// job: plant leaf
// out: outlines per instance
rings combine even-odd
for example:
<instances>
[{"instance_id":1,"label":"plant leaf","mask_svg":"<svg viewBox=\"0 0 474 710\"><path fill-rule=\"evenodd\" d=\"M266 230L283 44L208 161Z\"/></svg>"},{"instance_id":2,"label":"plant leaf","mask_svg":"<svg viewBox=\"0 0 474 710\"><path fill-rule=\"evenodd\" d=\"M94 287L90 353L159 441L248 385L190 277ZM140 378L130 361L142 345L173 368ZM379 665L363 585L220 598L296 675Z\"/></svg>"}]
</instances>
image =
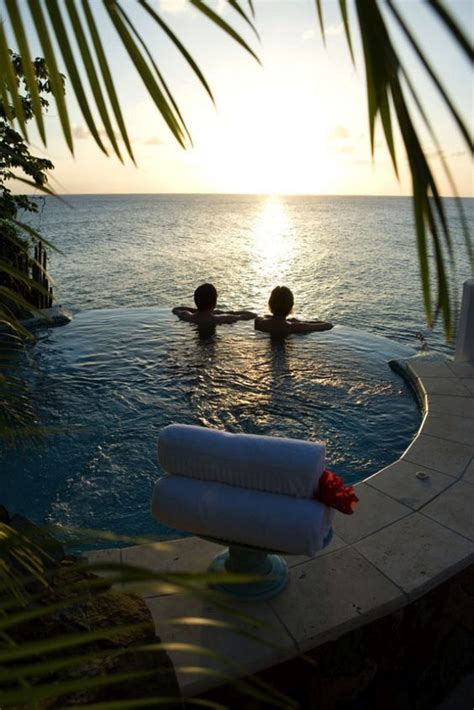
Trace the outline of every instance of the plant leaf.
<instances>
[{"instance_id":1,"label":"plant leaf","mask_svg":"<svg viewBox=\"0 0 474 710\"><path fill-rule=\"evenodd\" d=\"M53 93L55 99L59 117L65 139L71 153L74 154L73 140L69 121L69 117L64 95L64 90L63 81L58 69L55 55L41 6L36 0L27 0L28 4L42 48L47 65Z\"/></svg>"},{"instance_id":2,"label":"plant leaf","mask_svg":"<svg viewBox=\"0 0 474 710\"><path fill-rule=\"evenodd\" d=\"M75 34L76 40L89 81L95 101L97 107L107 136L119 160L123 163L123 160L109 116L103 95L90 49L76 6L75 0L66 0L65 4L73 30Z\"/></svg>"},{"instance_id":3,"label":"plant leaf","mask_svg":"<svg viewBox=\"0 0 474 710\"><path fill-rule=\"evenodd\" d=\"M82 6L99 65L101 69L102 76L117 123L121 135L131 160L136 164L128 135L113 81L101 40L90 7L89 0L82 0Z\"/></svg>"},{"instance_id":4,"label":"plant leaf","mask_svg":"<svg viewBox=\"0 0 474 710\"><path fill-rule=\"evenodd\" d=\"M31 100L34 114L40 135L44 145L46 145L46 136L43 119L42 110L38 89L37 81L32 62L27 38L20 10L18 6L17 0L5 0L7 9L12 27L17 41L26 83Z\"/></svg>"}]
</instances>

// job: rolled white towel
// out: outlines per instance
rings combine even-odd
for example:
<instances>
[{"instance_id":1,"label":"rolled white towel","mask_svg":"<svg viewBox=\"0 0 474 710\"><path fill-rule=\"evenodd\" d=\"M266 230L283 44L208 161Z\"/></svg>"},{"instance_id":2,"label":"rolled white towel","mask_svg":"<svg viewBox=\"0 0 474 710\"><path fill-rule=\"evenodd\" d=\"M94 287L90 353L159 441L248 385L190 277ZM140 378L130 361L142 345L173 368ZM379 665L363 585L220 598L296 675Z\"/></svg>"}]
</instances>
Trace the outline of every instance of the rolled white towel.
<instances>
[{"instance_id":1,"label":"rolled white towel","mask_svg":"<svg viewBox=\"0 0 474 710\"><path fill-rule=\"evenodd\" d=\"M325 465L325 444L294 439L244 434L232 434L202 427L176 424L168 426L161 430L158 441L158 458L160 466L168 473L189 477L226 483L230 485L303 498L312 498Z\"/></svg>"},{"instance_id":2,"label":"rolled white towel","mask_svg":"<svg viewBox=\"0 0 474 710\"><path fill-rule=\"evenodd\" d=\"M265 549L314 556L324 545L324 540L331 528L335 511L315 500L297 498L236 487L214 482L196 480L168 474L157 481L154 488L152 500L152 513L161 522L171 527L196 534L220 538L227 541L255 546Z\"/></svg>"}]
</instances>

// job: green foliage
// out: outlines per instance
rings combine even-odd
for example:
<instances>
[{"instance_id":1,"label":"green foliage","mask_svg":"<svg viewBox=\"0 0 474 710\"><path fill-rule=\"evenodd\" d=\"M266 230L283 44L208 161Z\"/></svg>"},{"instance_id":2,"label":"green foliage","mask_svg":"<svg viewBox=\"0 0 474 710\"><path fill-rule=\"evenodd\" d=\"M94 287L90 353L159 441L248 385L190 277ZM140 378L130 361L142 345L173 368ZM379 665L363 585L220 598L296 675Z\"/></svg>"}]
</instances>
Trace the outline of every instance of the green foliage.
<instances>
[{"instance_id":1,"label":"green foliage","mask_svg":"<svg viewBox=\"0 0 474 710\"><path fill-rule=\"evenodd\" d=\"M46 295L44 286L36 279L32 278L32 269L39 273L44 272L43 264L31 258L29 253L31 237L38 239L39 235L24 232L16 221L18 210L38 211L38 201L25 195L14 194L8 184L18 178L40 189L45 189L47 181L47 172L53 168L51 161L32 154L23 136L11 126L21 113L23 126L34 118L38 106L41 112L49 106L45 94L51 94L49 75L44 59L38 57L29 66L19 55L8 50L7 55L11 66L10 91L2 91L0 103L0 321L18 333L22 332L17 316L24 316L34 312L35 293ZM30 90L31 80L34 80L34 97ZM12 96L13 88L17 90L16 96Z\"/></svg>"},{"instance_id":2,"label":"green foliage","mask_svg":"<svg viewBox=\"0 0 474 710\"><path fill-rule=\"evenodd\" d=\"M54 167L50 160L32 155L23 136L12 127L12 121L19 116L17 106L21 106L24 125L33 118L38 107L41 112L50 105L44 95L51 93L49 78L44 59L36 58L29 68L35 79L37 101L33 100L25 74L25 64L20 56L8 51L17 91L17 102L11 100L10 94L5 92L0 103L0 219L14 219L19 209L30 211L37 211L37 202L24 195L13 195L7 184L18 176L18 170L39 188L47 184L47 171Z\"/></svg>"}]
</instances>

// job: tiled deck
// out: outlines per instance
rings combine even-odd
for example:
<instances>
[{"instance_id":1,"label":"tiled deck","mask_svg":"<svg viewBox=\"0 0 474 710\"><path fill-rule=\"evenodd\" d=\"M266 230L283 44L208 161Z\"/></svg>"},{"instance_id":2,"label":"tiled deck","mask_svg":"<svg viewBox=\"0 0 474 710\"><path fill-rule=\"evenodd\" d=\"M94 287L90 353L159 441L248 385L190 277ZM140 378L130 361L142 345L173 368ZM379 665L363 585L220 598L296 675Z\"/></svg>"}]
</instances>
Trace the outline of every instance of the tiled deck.
<instances>
[{"instance_id":1,"label":"tiled deck","mask_svg":"<svg viewBox=\"0 0 474 710\"><path fill-rule=\"evenodd\" d=\"M354 516L337 515L333 543L314 558L288 557L290 580L286 589L275 600L257 604L232 603L234 609L255 619L252 623L228 615L208 602L182 594L148 595L147 601L161 640L197 644L226 655L237 665L231 671L224 663L203 654L170 651L184 696L194 695L220 683L220 677L185 671L182 667L199 666L221 670L231 675L249 674L283 661L397 609L420 596L472 562L474 550L474 365L448 361L432 363L419 358L407 366L424 404L425 415L418 435L399 460L358 485L359 506ZM171 542L91 553L89 560L120 562L163 571L205 571L219 546L196 538L188 538ZM170 624L169 619L185 616L218 621L227 621L266 640L262 643L218 625Z\"/></svg>"}]
</instances>

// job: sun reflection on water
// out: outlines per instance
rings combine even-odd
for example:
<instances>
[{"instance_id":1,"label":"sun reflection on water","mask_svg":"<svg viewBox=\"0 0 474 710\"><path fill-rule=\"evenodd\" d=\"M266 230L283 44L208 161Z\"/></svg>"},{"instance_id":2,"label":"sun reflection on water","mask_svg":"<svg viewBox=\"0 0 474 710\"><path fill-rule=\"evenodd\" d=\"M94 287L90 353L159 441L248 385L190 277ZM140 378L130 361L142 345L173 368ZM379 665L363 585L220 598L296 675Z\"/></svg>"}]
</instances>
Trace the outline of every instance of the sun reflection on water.
<instances>
[{"instance_id":1,"label":"sun reflection on water","mask_svg":"<svg viewBox=\"0 0 474 710\"><path fill-rule=\"evenodd\" d=\"M272 196L266 200L254 228L255 244L260 263L260 267L264 268L265 272L279 268L287 262L293 249L292 240L290 233L290 222L287 210L283 202L277 197Z\"/></svg>"}]
</instances>

